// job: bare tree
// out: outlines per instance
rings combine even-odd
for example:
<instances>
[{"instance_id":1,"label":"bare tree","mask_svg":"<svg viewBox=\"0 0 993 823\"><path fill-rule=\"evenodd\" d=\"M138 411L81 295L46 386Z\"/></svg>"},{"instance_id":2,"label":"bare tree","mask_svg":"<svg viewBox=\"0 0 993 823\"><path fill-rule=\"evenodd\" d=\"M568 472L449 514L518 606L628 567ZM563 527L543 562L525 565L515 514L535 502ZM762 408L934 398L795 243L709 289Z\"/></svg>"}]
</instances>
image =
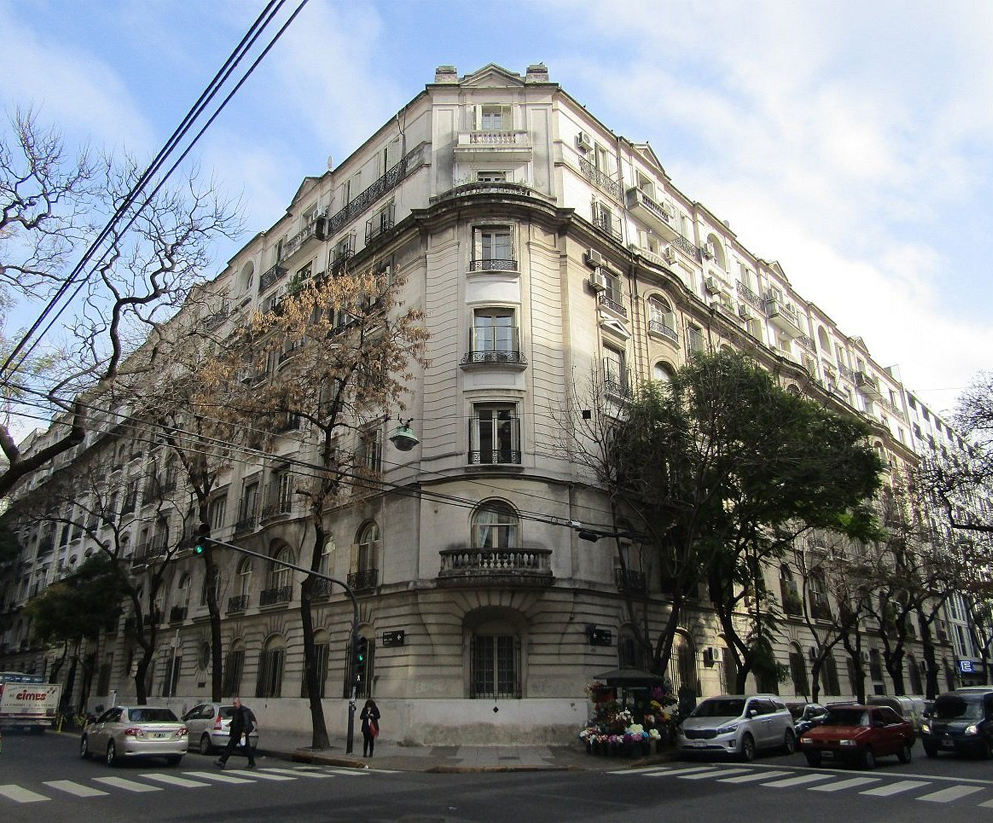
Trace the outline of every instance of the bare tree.
<instances>
[{"instance_id":1,"label":"bare tree","mask_svg":"<svg viewBox=\"0 0 993 823\"><path fill-rule=\"evenodd\" d=\"M0 381L9 417L0 424L0 447L7 462L0 473L0 495L6 494L20 479L82 441L88 423L89 400L111 395L129 357L152 328L177 309L210 261L208 249L218 235L231 236L239 227L232 204L221 197L212 183L201 184L197 170L189 170L183 180L127 205L144 172L133 157L95 162L85 153L70 158L57 131L43 129L31 114L17 113L11 120L11 133L0 138L0 295L24 297L34 309L46 301L71 300L72 319L61 337L46 340L43 355L34 355L26 348L13 360ZM12 425L20 413L56 419L47 437L22 453ZM107 220L110 227L91 265L75 274L68 266L96 236L96 223ZM13 352L13 340L0 347L6 359ZM122 219L114 223L119 208Z\"/></svg>"}]
</instances>

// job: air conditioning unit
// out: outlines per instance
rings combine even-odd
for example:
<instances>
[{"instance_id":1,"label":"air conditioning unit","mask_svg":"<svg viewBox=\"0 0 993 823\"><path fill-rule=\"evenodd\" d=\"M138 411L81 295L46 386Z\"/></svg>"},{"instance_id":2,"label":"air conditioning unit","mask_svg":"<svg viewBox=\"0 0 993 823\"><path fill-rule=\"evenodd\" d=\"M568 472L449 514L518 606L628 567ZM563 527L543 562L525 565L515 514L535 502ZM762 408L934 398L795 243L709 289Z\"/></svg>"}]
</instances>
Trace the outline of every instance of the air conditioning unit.
<instances>
[{"instance_id":1,"label":"air conditioning unit","mask_svg":"<svg viewBox=\"0 0 993 823\"><path fill-rule=\"evenodd\" d=\"M716 277L711 276L705 277L704 285L707 292L711 294L718 294L720 291L720 285Z\"/></svg>"},{"instance_id":2,"label":"air conditioning unit","mask_svg":"<svg viewBox=\"0 0 993 823\"><path fill-rule=\"evenodd\" d=\"M588 281L590 289L596 292L606 291L607 287L607 282L606 275L598 268L591 273Z\"/></svg>"},{"instance_id":3,"label":"air conditioning unit","mask_svg":"<svg viewBox=\"0 0 993 823\"><path fill-rule=\"evenodd\" d=\"M587 133L581 130L576 136L576 147L581 151L586 152L592 150L593 146L593 142L591 136Z\"/></svg>"},{"instance_id":4,"label":"air conditioning unit","mask_svg":"<svg viewBox=\"0 0 993 823\"><path fill-rule=\"evenodd\" d=\"M738 304L738 314L741 319L747 321L751 320L753 318L753 314L749 306L742 304Z\"/></svg>"},{"instance_id":5,"label":"air conditioning unit","mask_svg":"<svg viewBox=\"0 0 993 823\"><path fill-rule=\"evenodd\" d=\"M666 245L662 250L662 256L665 261L671 264L675 263L677 257L675 248L671 245Z\"/></svg>"},{"instance_id":6,"label":"air conditioning unit","mask_svg":"<svg viewBox=\"0 0 993 823\"><path fill-rule=\"evenodd\" d=\"M598 268L606 265L606 261L602 254L591 248L584 253L584 260L587 265L593 268Z\"/></svg>"}]
</instances>

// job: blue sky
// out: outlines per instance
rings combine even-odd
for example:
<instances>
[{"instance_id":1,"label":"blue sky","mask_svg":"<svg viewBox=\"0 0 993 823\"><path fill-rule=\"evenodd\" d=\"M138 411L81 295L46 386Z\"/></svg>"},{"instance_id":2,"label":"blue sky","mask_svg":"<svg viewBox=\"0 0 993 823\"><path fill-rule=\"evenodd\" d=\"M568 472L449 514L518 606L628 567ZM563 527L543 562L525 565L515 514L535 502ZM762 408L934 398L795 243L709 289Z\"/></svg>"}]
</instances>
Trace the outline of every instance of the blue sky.
<instances>
[{"instance_id":1,"label":"blue sky","mask_svg":"<svg viewBox=\"0 0 993 823\"><path fill-rule=\"evenodd\" d=\"M455 64L462 74L494 62L521 73L530 62L545 62L553 79L615 131L653 146L676 185L728 222L746 246L762 257L779 260L797 290L832 316L846 334L860 334L881 365L899 364L904 381L935 408L948 408L976 370L990 367L993 333L988 239L993 231L993 4L983 0L923 4L875 0L823 2L669 2L665 0L448 2L313 0L207 135L199 156L202 170L245 201L247 237L277 220L304 176L323 172L328 155L341 160L431 80L437 64ZM149 156L157 150L264 5L263 0L0 0L0 107L34 106L69 139ZM217 250L217 271L238 246L227 244Z\"/></svg>"}]
</instances>

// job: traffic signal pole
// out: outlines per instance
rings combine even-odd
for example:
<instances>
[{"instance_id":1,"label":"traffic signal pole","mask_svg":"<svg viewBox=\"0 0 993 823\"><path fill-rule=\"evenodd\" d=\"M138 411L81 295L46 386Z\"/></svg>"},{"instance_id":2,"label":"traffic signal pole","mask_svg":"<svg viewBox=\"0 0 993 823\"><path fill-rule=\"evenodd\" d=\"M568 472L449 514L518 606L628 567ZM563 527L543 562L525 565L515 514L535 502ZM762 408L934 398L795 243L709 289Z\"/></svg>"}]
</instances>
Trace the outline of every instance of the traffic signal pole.
<instances>
[{"instance_id":1,"label":"traffic signal pole","mask_svg":"<svg viewBox=\"0 0 993 823\"><path fill-rule=\"evenodd\" d=\"M209 527L201 526L196 539L195 550L197 554L202 553L203 542L209 542L213 545L230 549L244 555L255 557L271 563L323 579L342 587L350 599L353 607L353 615L350 650L351 660L347 663L351 668L352 674L351 679L346 738L346 754L353 754L354 742L354 722L356 710L357 684L357 666L355 662L358 648L359 632L359 610L357 600L353 591L345 582L320 572L315 571L213 538L209 536Z\"/></svg>"}]
</instances>

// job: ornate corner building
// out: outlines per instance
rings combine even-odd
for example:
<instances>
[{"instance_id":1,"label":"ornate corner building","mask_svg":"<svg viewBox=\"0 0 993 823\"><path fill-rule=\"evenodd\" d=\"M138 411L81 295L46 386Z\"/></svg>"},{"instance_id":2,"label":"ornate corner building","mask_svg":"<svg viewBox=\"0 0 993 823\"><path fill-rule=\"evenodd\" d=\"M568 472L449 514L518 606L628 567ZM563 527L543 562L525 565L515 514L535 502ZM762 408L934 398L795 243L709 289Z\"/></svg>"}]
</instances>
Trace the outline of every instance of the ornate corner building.
<instances>
[{"instance_id":1,"label":"ornate corner building","mask_svg":"<svg viewBox=\"0 0 993 823\"><path fill-rule=\"evenodd\" d=\"M409 416L421 442L405 453L389 444L390 420L356 433L350 447L383 482L330 514L323 571L348 582L358 595L365 654L359 691L376 696L396 738L419 742L558 740L572 736L586 720L585 686L597 672L639 662L624 603L625 592L647 598L659 622L666 609L666 580L632 553L622 573L613 544L581 542L570 523L608 524L608 511L574 452L568 424L583 411L582 387L595 377L610 402L622 403L638 380L664 380L696 353L726 346L751 352L786 384L821 401L854 410L873 424L874 442L891 474L914 462L922 443L897 373L876 364L861 338L844 335L825 312L795 292L780 265L751 253L725 222L675 187L652 148L612 132L534 64L523 76L492 64L462 77L450 66L337 167L302 182L283 219L254 237L203 290L218 335L237 327L251 311L273 308L294 282L352 267L403 272L403 304L423 309L430 334L426 364L411 380ZM308 728L299 606L301 576L262 560L223 555L220 574L225 693L246 695L269 727ZM232 459L210 505L213 537L295 562L305 527L300 501L291 494L293 465L313 444L298 421L287 419L266 457ZM145 617L159 626L159 648L148 678L152 696L182 707L209 697L210 652L203 564L187 554L176 557ZM108 476L118 476L134 574L153 567L181 526L154 516L154 496L174 472L166 450L137 442L110 416L76 451L22 488L13 506L41 492L52 473L68 471L86 449L106 453ZM34 646L23 604L91 552L81 531L39 524L21 530L24 554L5 568L0 669L46 668L51 654ZM721 693L732 680L719 627L704 597L687 608L668 674L673 686L700 696ZM330 586L314 611L326 712L332 733L343 730L351 606ZM133 695L134 648L125 616L88 651L90 703L103 702L111 689ZM803 694L812 639L800 617L787 613L775 652L793 673L782 694ZM766 571L785 607L803 596L789 567ZM823 677L827 695L851 695L850 680L831 656ZM290 349L244 379L264 381L294 354ZM813 587L810 608L828 618L837 605ZM870 691L888 689L884 671L870 662ZM939 650L950 673L955 657L945 628ZM920 693L918 664L911 658L909 681L907 690ZM940 438L956 436L935 417Z\"/></svg>"}]
</instances>

